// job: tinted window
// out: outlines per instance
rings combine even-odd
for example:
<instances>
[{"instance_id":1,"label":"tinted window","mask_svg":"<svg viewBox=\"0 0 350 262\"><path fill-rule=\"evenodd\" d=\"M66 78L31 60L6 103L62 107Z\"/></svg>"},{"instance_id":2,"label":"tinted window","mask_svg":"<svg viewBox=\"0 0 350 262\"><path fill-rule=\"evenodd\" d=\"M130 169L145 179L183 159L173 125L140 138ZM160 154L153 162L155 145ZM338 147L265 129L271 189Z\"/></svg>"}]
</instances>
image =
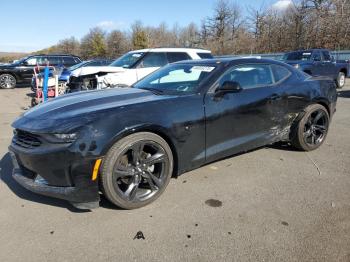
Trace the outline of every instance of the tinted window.
<instances>
[{"instance_id":1,"label":"tinted window","mask_svg":"<svg viewBox=\"0 0 350 262\"><path fill-rule=\"evenodd\" d=\"M274 76L275 82L278 82L285 79L291 74L289 70L282 66L278 65L271 65L271 68Z\"/></svg>"},{"instance_id":2,"label":"tinted window","mask_svg":"<svg viewBox=\"0 0 350 262\"><path fill-rule=\"evenodd\" d=\"M72 65L76 63L73 57L63 57L63 64L68 65Z\"/></svg>"},{"instance_id":3,"label":"tinted window","mask_svg":"<svg viewBox=\"0 0 350 262\"><path fill-rule=\"evenodd\" d=\"M167 56L169 63L177 62L178 61L187 60L191 59L189 55L187 53L181 52L170 52L166 54L168 55Z\"/></svg>"},{"instance_id":4,"label":"tinted window","mask_svg":"<svg viewBox=\"0 0 350 262\"><path fill-rule=\"evenodd\" d=\"M298 52L293 52L285 54L282 59L283 60L291 61L296 60L310 60L311 58L312 53L308 51L296 51Z\"/></svg>"},{"instance_id":5,"label":"tinted window","mask_svg":"<svg viewBox=\"0 0 350 262\"><path fill-rule=\"evenodd\" d=\"M73 57L73 58L76 64L77 63L81 63L82 62L80 58L76 57Z\"/></svg>"},{"instance_id":6,"label":"tinted window","mask_svg":"<svg viewBox=\"0 0 350 262\"><path fill-rule=\"evenodd\" d=\"M324 60L327 61L331 61L331 57L329 53L330 52L324 51L322 52Z\"/></svg>"},{"instance_id":7,"label":"tinted window","mask_svg":"<svg viewBox=\"0 0 350 262\"><path fill-rule=\"evenodd\" d=\"M151 52L149 53L148 53L140 64L141 69L142 68L153 67L161 67L167 64L168 62L165 53L159 53Z\"/></svg>"},{"instance_id":8,"label":"tinted window","mask_svg":"<svg viewBox=\"0 0 350 262\"><path fill-rule=\"evenodd\" d=\"M197 53L198 56L202 59L209 59L213 58L212 54L210 53Z\"/></svg>"},{"instance_id":9,"label":"tinted window","mask_svg":"<svg viewBox=\"0 0 350 262\"><path fill-rule=\"evenodd\" d=\"M221 78L219 82L220 86L226 81L238 82L243 89L249 89L262 86L267 86L273 84L272 75L271 70L269 65L258 64L254 64L250 65L250 64L237 66L232 69L228 72Z\"/></svg>"},{"instance_id":10,"label":"tinted window","mask_svg":"<svg viewBox=\"0 0 350 262\"><path fill-rule=\"evenodd\" d=\"M101 62L99 61L94 61L87 63L86 67L87 66L101 66Z\"/></svg>"},{"instance_id":11,"label":"tinted window","mask_svg":"<svg viewBox=\"0 0 350 262\"><path fill-rule=\"evenodd\" d=\"M57 65L62 64L61 58L57 56L49 56L48 59L50 65Z\"/></svg>"},{"instance_id":12,"label":"tinted window","mask_svg":"<svg viewBox=\"0 0 350 262\"><path fill-rule=\"evenodd\" d=\"M317 61L321 61L321 53L319 51L316 51L315 53L314 51L313 58L316 62Z\"/></svg>"}]
</instances>

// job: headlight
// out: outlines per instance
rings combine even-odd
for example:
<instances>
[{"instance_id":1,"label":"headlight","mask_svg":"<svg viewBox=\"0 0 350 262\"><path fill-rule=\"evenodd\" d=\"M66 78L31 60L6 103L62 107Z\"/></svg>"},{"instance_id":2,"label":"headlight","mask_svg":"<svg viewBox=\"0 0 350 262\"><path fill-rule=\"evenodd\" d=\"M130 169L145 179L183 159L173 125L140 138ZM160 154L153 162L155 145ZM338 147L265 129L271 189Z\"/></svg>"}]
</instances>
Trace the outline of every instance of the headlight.
<instances>
[{"instance_id":1,"label":"headlight","mask_svg":"<svg viewBox=\"0 0 350 262\"><path fill-rule=\"evenodd\" d=\"M44 138L48 141L52 143L70 143L74 142L77 138L77 133L73 133L69 134L48 134L44 135Z\"/></svg>"},{"instance_id":2,"label":"headlight","mask_svg":"<svg viewBox=\"0 0 350 262\"><path fill-rule=\"evenodd\" d=\"M295 64L294 66L297 70L298 68L299 70L300 66L299 64Z\"/></svg>"}]
</instances>

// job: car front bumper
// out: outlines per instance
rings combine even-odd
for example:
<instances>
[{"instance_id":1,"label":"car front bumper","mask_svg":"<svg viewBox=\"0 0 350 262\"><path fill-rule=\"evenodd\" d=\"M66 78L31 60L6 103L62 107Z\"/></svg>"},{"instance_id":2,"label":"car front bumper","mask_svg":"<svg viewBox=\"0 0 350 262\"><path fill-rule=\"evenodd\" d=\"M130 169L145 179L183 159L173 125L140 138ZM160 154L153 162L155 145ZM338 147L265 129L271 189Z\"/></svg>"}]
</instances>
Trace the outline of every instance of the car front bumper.
<instances>
[{"instance_id":1,"label":"car front bumper","mask_svg":"<svg viewBox=\"0 0 350 262\"><path fill-rule=\"evenodd\" d=\"M58 198L69 201L74 207L81 209L90 209L97 208L100 202L98 180L93 181L92 178L93 165L94 161L90 160L77 159L77 157L67 153L65 148L58 152L41 152L31 153L21 149L14 145L10 145L9 150L12 160L13 166L12 177L22 186L32 192L50 197ZM77 164L73 164L68 160L61 156L73 157Z\"/></svg>"}]
</instances>

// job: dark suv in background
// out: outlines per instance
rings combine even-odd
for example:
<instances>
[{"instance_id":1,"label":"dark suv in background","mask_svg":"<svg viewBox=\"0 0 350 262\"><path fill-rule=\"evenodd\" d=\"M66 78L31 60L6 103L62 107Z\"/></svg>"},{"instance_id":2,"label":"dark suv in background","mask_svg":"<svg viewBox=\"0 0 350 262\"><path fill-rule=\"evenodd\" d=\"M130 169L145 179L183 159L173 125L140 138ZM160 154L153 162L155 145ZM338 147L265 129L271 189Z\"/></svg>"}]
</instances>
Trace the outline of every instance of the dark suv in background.
<instances>
[{"instance_id":1,"label":"dark suv in background","mask_svg":"<svg viewBox=\"0 0 350 262\"><path fill-rule=\"evenodd\" d=\"M64 55L58 54L56 55L33 55L25 57L21 59L10 64L6 64L0 65L0 88L14 88L18 84L24 85L25 84L30 85L33 74L33 70L36 65L44 66L48 63L50 66L59 67L69 67L82 62L79 57L71 55Z\"/></svg>"}]
</instances>

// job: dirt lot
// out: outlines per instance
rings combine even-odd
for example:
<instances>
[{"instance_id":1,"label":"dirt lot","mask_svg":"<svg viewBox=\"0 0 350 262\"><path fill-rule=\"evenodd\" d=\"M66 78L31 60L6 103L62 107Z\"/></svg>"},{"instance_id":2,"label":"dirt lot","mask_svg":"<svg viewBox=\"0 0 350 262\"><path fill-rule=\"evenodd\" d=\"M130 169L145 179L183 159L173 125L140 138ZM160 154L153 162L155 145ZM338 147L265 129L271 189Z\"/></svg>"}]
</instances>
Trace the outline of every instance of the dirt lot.
<instances>
[{"instance_id":1,"label":"dirt lot","mask_svg":"<svg viewBox=\"0 0 350 262\"><path fill-rule=\"evenodd\" d=\"M23 189L11 178L11 163L7 150L12 134L11 123L31 103L26 94L31 92L26 87L13 90L0 90L0 224L0 261L179 261L350 261L350 85L340 92L337 111L326 143L318 150L310 153L298 152L279 146L268 147L211 164L172 180L163 196L152 205L138 210L130 211L118 210L103 200L100 208L89 212L80 212L74 209L66 202L37 195ZM142 231L145 239L133 239L138 231Z\"/></svg>"}]
</instances>

